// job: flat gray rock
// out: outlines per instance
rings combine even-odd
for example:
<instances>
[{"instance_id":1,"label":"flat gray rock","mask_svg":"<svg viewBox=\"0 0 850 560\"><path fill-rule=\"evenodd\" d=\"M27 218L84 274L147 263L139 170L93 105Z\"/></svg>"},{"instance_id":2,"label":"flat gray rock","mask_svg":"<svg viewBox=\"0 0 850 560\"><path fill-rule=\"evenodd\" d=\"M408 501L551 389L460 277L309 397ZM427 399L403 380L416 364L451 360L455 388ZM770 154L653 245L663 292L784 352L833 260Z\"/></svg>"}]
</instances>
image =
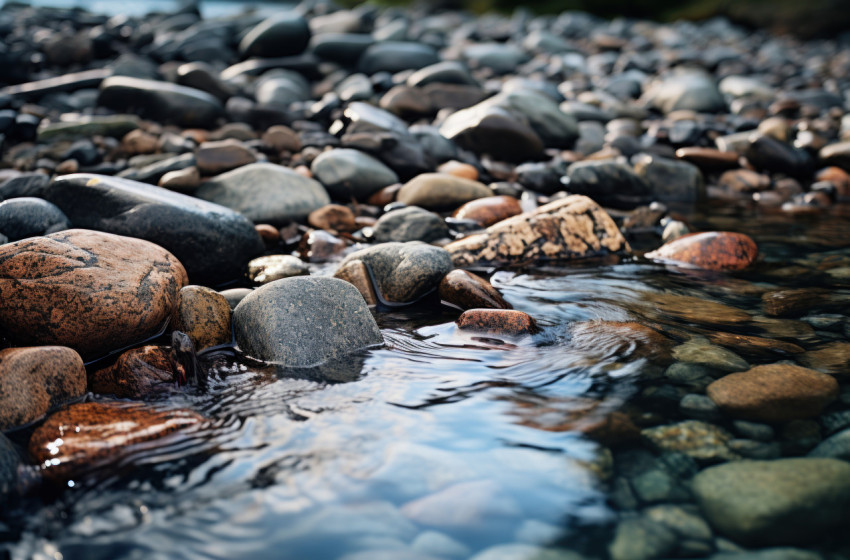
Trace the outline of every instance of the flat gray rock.
<instances>
[{"instance_id":1,"label":"flat gray rock","mask_svg":"<svg viewBox=\"0 0 850 560\"><path fill-rule=\"evenodd\" d=\"M275 281L260 287L244 297L234 310L233 316L235 337L241 349L250 356L285 366L300 367L313 366L358 350L383 343L383 337L363 298L354 286L342 280L323 277L294 277Z\"/></svg>"},{"instance_id":2,"label":"flat gray rock","mask_svg":"<svg viewBox=\"0 0 850 560\"><path fill-rule=\"evenodd\" d=\"M330 203L330 199L327 192L319 182L305 177L290 169L279 165L268 163L255 163L241 167L220 175L202 185L195 194L198 198L230 208L239 212L256 223L266 223L274 225L283 225L294 220L304 220L309 213Z\"/></svg>"},{"instance_id":3,"label":"flat gray rock","mask_svg":"<svg viewBox=\"0 0 850 560\"><path fill-rule=\"evenodd\" d=\"M365 200L380 189L399 181L397 174L377 159L365 153L355 149L340 148L324 152L315 158L311 165L311 169L315 176L325 187L334 198L347 201L353 198L360 200Z\"/></svg>"},{"instance_id":4,"label":"flat gray rock","mask_svg":"<svg viewBox=\"0 0 850 560\"><path fill-rule=\"evenodd\" d=\"M375 240L380 243L393 241L397 242L420 241L429 242L449 236L449 230L444 220L436 214L415 206L413 206L391 211L379 218L373 229Z\"/></svg>"}]
</instances>

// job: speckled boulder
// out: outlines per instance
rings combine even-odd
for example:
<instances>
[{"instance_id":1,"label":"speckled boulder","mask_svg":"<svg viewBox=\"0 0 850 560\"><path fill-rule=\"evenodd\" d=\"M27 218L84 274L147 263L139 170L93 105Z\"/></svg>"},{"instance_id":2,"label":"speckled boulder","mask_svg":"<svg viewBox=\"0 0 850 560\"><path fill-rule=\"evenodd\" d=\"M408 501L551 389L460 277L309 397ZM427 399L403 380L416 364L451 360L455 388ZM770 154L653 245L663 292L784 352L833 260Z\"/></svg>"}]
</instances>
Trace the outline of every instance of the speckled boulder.
<instances>
[{"instance_id":1,"label":"speckled boulder","mask_svg":"<svg viewBox=\"0 0 850 560\"><path fill-rule=\"evenodd\" d=\"M294 277L275 281L258 288L244 298L234 310L233 319L236 340L242 350L253 357L287 366L303 367L316 365L366 347L382 344L383 338L363 298L354 286L340 279L321 277Z\"/></svg>"},{"instance_id":2,"label":"speckled boulder","mask_svg":"<svg viewBox=\"0 0 850 560\"><path fill-rule=\"evenodd\" d=\"M95 357L146 339L154 335L162 328L175 305L177 293L187 282L186 272L178 260L170 253L158 246L141 240L86 230L68 230L44 237L29 238L0 247L0 328L7 336L20 343L42 345L55 344L72 347L86 358Z\"/></svg>"},{"instance_id":3,"label":"speckled boulder","mask_svg":"<svg viewBox=\"0 0 850 560\"><path fill-rule=\"evenodd\" d=\"M197 351L217 345L230 343L232 337L231 326L231 309L225 297L212 289L201 286L190 285L181 289L178 295L177 304L172 315L171 328L184 332L190 337Z\"/></svg>"},{"instance_id":4,"label":"speckled boulder","mask_svg":"<svg viewBox=\"0 0 850 560\"><path fill-rule=\"evenodd\" d=\"M0 351L0 429L7 429L32 422L44 415L50 409L83 395L86 390L86 373L81 357L73 349L57 346L44 346L40 347L10 348Z\"/></svg>"},{"instance_id":5,"label":"speckled boulder","mask_svg":"<svg viewBox=\"0 0 850 560\"><path fill-rule=\"evenodd\" d=\"M611 254L624 254L630 251L628 244L612 219L600 206L585 196L573 195L545 205L533 211L509 218L493 225L483 233L470 236L446 245L445 249L449 252L455 265L460 267L487 264L498 264L515 265L546 261L562 261Z\"/></svg>"}]
</instances>

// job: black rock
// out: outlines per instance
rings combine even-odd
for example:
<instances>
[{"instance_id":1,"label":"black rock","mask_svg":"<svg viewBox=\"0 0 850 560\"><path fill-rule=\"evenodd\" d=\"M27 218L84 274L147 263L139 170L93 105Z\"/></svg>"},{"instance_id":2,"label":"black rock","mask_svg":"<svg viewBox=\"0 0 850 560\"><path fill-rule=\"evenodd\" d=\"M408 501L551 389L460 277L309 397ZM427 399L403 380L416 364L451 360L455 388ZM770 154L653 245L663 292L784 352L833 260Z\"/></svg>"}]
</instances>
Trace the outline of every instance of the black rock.
<instances>
[{"instance_id":1,"label":"black rock","mask_svg":"<svg viewBox=\"0 0 850 560\"><path fill-rule=\"evenodd\" d=\"M380 72L388 72L393 73L411 69L415 70L440 62L436 51L430 46L420 43L397 41L386 41L373 44L368 47L359 59L358 67L361 72L371 75Z\"/></svg>"},{"instance_id":2,"label":"black rock","mask_svg":"<svg viewBox=\"0 0 850 560\"><path fill-rule=\"evenodd\" d=\"M747 160L758 169L782 173L800 179L810 178L814 170L814 160L805 150L799 149L771 137L755 133L750 140L750 144L745 153Z\"/></svg>"},{"instance_id":3,"label":"black rock","mask_svg":"<svg viewBox=\"0 0 850 560\"><path fill-rule=\"evenodd\" d=\"M40 173L25 173L6 181L0 185L0 199L8 199L22 197L36 197L43 198L42 194L49 185L50 179L47 175Z\"/></svg>"},{"instance_id":4,"label":"black rock","mask_svg":"<svg viewBox=\"0 0 850 560\"><path fill-rule=\"evenodd\" d=\"M240 42L239 50L243 57L280 57L299 54L305 50L309 42L311 34L307 21L295 11L289 11L267 19L262 22L249 31Z\"/></svg>"},{"instance_id":5,"label":"black rock","mask_svg":"<svg viewBox=\"0 0 850 560\"><path fill-rule=\"evenodd\" d=\"M357 63L361 56L375 41L371 35L365 34L343 33L323 33L314 36L311 43L313 52L321 59L336 62L343 65L351 66Z\"/></svg>"},{"instance_id":6,"label":"black rock","mask_svg":"<svg viewBox=\"0 0 850 560\"><path fill-rule=\"evenodd\" d=\"M49 202L39 198L23 197L0 202L0 230L11 242L34 236L45 235L70 228L69 220L59 208Z\"/></svg>"},{"instance_id":7,"label":"black rock","mask_svg":"<svg viewBox=\"0 0 850 560\"><path fill-rule=\"evenodd\" d=\"M50 93L69 92L90 88L96 88L107 78L112 75L112 69L96 69L73 73L65 74L61 76L6 87L0 90L0 94L5 94L17 98L27 100L41 97Z\"/></svg>"},{"instance_id":8,"label":"black rock","mask_svg":"<svg viewBox=\"0 0 850 560\"><path fill-rule=\"evenodd\" d=\"M608 160L585 161L572 164L567 170L566 181L563 189L571 193L586 195L601 205L615 208L630 209L649 202L651 192L649 185L634 172L631 167L626 164Z\"/></svg>"}]
</instances>

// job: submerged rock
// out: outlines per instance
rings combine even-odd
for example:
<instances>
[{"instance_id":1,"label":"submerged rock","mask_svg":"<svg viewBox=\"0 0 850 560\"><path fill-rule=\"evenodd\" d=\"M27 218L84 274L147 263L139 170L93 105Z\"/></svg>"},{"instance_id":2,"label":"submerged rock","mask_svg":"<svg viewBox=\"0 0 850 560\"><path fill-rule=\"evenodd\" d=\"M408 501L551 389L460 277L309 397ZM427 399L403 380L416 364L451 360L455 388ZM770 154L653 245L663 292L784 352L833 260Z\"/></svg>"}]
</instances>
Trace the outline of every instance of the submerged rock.
<instances>
[{"instance_id":1,"label":"submerged rock","mask_svg":"<svg viewBox=\"0 0 850 560\"><path fill-rule=\"evenodd\" d=\"M187 283L186 272L174 256L160 247L142 240L92 231L75 229L46 236L26 239L0 247L0 326L6 335L22 343L69 346L89 358L145 340L161 330L175 305L178 291Z\"/></svg>"},{"instance_id":2,"label":"submerged rock","mask_svg":"<svg viewBox=\"0 0 850 560\"><path fill-rule=\"evenodd\" d=\"M664 245L658 249L646 254L646 258L667 262L691 265L705 270L726 271L737 271L748 267L754 262L758 254L758 248L755 242L748 236L744 234L728 232L705 232L685 235Z\"/></svg>"},{"instance_id":3,"label":"submerged rock","mask_svg":"<svg viewBox=\"0 0 850 560\"><path fill-rule=\"evenodd\" d=\"M144 346L129 350L121 354L112 366L95 371L90 377L89 389L95 393L105 395L113 395L120 398L139 399L173 391L177 386L182 374L185 379L186 371L181 372L169 349L161 346Z\"/></svg>"},{"instance_id":4,"label":"submerged rock","mask_svg":"<svg viewBox=\"0 0 850 560\"><path fill-rule=\"evenodd\" d=\"M524 312L510 309L470 309L463 312L457 321L459 329L506 335L512 335L535 334L540 330L531 316Z\"/></svg>"},{"instance_id":5,"label":"submerged rock","mask_svg":"<svg viewBox=\"0 0 850 560\"><path fill-rule=\"evenodd\" d=\"M320 277L296 277L274 281L255 290L241 301L233 313L234 329L236 341L245 353L253 357L287 366L301 367L312 366L382 342L383 338L363 298L354 286L339 279Z\"/></svg>"}]
</instances>

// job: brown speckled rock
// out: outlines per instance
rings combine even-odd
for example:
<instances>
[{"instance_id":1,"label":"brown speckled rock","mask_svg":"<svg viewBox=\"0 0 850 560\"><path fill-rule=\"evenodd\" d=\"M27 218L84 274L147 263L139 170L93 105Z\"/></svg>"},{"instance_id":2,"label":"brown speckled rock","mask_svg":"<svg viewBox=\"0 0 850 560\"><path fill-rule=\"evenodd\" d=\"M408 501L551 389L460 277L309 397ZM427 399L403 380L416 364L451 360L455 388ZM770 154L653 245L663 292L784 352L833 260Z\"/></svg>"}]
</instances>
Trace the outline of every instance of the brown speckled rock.
<instances>
[{"instance_id":1,"label":"brown speckled rock","mask_svg":"<svg viewBox=\"0 0 850 560\"><path fill-rule=\"evenodd\" d=\"M754 262L758 254L758 248L755 242L748 236L744 234L728 232L705 232L686 235L664 245L655 251L646 254L647 258L671 263L691 265L701 269L720 271L735 271L744 269Z\"/></svg>"},{"instance_id":2,"label":"brown speckled rock","mask_svg":"<svg viewBox=\"0 0 850 560\"><path fill-rule=\"evenodd\" d=\"M307 221L312 227L333 232L352 232L358 229L354 214L348 207L337 204L329 204L310 213Z\"/></svg>"},{"instance_id":3,"label":"brown speckled rock","mask_svg":"<svg viewBox=\"0 0 850 560\"><path fill-rule=\"evenodd\" d=\"M146 405L131 403L91 403L75 404L50 416L33 434L28 445L29 452L36 464L42 467L44 476L51 480L60 481L127 456L140 444L156 440L177 432L200 427L206 420L195 412L183 409L159 410Z\"/></svg>"},{"instance_id":4,"label":"brown speckled rock","mask_svg":"<svg viewBox=\"0 0 850 560\"><path fill-rule=\"evenodd\" d=\"M40 347L11 348L0 351L0 429L4 430L31 422L41 417L50 409L83 395L86 390L86 372L79 354L70 348L57 346L44 346Z\"/></svg>"},{"instance_id":5,"label":"brown speckled rock","mask_svg":"<svg viewBox=\"0 0 850 560\"><path fill-rule=\"evenodd\" d=\"M472 273L459 269L455 269L447 274L440 283L438 288L441 299L462 309L486 308L501 309L512 309L511 305L505 301L499 292L486 280Z\"/></svg>"},{"instance_id":6,"label":"brown speckled rock","mask_svg":"<svg viewBox=\"0 0 850 560\"><path fill-rule=\"evenodd\" d=\"M138 399L157 393L168 392L176 387L178 376L175 370L179 367L172 359L168 348L157 346L146 346L139 348L135 348L122 353L113 365L95 372L89 378L89 389L95 393L113 395L122 398Z\"/></svg>"},{"instance_id":7,"label":"brown speckled rock","mask_svg":"<svg viewBox=\"0 0 850 560\"><path fill-rule=\"evenodd\" d=\"M570 329L573 345L585 352L619 360L645 358L654 363L666 364L670 362L674 342L662 334L647 326L636 322L594 321L586 321L573 324Z\"/></svg>"},{"instance_id":8,"label":"brown speckled rock","mask_svg":"<svg viewBox=\"0 0 850 560\"><path fill-rule=\"evenodd\" d=\"M150 338L161 329L175 305L178 291L187 283L186 272L178 260L163 248L146 241L93 231L76 229L24 240L0 246L0 328L11 338L25 344L57 344L75 348L85 359Z\"/></svg>"},{"instance_id":9,"label":"brown speckled rock","mask_svg":"<svg viewBox=\"0 0 850 560\"><path fill-rule=\"evenodd\" d=\"M197 351L214 346L230 343L232 338L231 325L231 309L226 299L221 294L207 287L191 285L181 289L178 295L177 304L172 315L171 328L184 332L188 335L194 344Z\"/></svg>"},{"instance_id":10,"label":"brown speckled rock","mask_svg":"<svg viewBox=\"0 0 850 560\"><path fill-rule=\"evenodd\" d=\"M431 210L449 209L457 207L467 202L492 195L492 191L482 183L447 174L435 173L424 173L415 177L403 185L396 196L397 200L411 206L417 206Z\"/></svg>"},{"instance_id":11,"label":"brown speckled rock","mask_svg":"<svg viewBox=\"0 0 850 560\"><path fill-rule=\"evenodd\" d=\"M525 312L515 310L497 309L471 309L463 312L457 321L458 329L484 332L496 334L513 335L533 334L538 332L539 330L533 318Z\"/></svg>"},{"instance_id":12,"label":"brown speckled rock","mask_svg":"<svg viewBox=\"0 0 850 560\"><path fill-rule=\"evenodd\" d=\"M522 213L522 209L519 202L516 198L509 196L494 196L483 198L468 202L459 208L454 212L453 216L460 219L467 219L475 221L483 227L487 227L503 220Z\"/></svg>"},{"instance_id":13,"label":"brown speckled rock","mask_svg":"<svg viewBox=\"0 0 850 560\"><path fill-rule=\"evenodd\" d=\"M356 287L361 294L368 305L374 307L378 302L374 287L365 264L359 260L352 260L339 268L333 276L350 283Z\"/></svg>"},{"instance_id":14,"label":"brown speckled rock","mask_svg":"<svg viewBox=\"0 0 850 560\"><path fill-rule=\"evenodd\" d=\"M780 422L810 418L818 415L826 406L837 398L839 390L838 382L831 376L806 368L785 364L770 364L755 367L747 371L730 374L715 381L707 387L707 395L726 413L736 418L766 422Z\"/></svg>"},{"instance_id":15,"label":"brown speckled rock","mask_svg":"<svg viewBox=\"0 0 850 560\"><path fill-rule=\"evenodd\" d=\"M445 248L451 254L454 264L459 267L485 264L511 264L515 265L546 261L560 261L611 254L628 253L630 249L625 239L610 216L596 203L586 196L573 195L543 206L533 211L509 218L489 227L484 233L473 235L448 244Z\"/></svg>"}]
</instances>

